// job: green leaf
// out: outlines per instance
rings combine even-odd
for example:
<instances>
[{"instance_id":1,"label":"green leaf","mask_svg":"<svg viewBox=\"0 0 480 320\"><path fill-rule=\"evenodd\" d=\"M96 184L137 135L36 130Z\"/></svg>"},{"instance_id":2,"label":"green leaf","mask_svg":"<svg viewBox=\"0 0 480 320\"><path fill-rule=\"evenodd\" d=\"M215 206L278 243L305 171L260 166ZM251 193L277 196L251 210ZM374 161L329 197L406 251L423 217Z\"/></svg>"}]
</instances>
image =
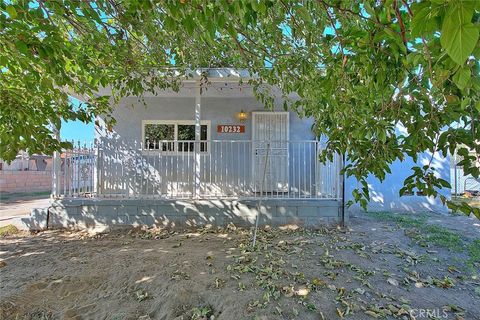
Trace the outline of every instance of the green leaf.
<instances>
[{"instance_id":1,"label":"green leaf","mask_svg":"<svg viewBox=\"0 0 480 320\"><path fill-rule=\"evenodd\" d=\"M451 188L451 186L449 182L443 179L438 179L438 180L442 187L449 188Z\"/></svg>"},{"instance_id":2,"label":"green leaf","mask_svg":"<svg viewBox=\"0 0 480 320\"><path fill-rule=\"evenodd\" d=\"M305 22L310 23L312 21L311 18L310 14L307 9L303 6L298 6L297 9L298 14L302 17Z\"/></svg>"},{"instance_id":3,"label":"green leaf","mask_svg":"<svg viewBox=\"0 0 480 320\"><path fill-rule=\"evenodd\" d=\"M418 11L419 12L414 12L414 16L412 20L411 27L411 33L412 37L419 37L426 34L433 32L437 29L437 17L432 16L432 9L429 7L425 7Z\"/></svg>"},{"instance_id":4,"label":"green leaf","mask_svg":"<svg viewBox=\"0 0 480 320\"><path fill-rule=\"evenodd\" d=\"M26 43L22 41L21 42L20 40L15 42L15 45L20 52L26 54L28 53L28 47Z\"/></svg>"},{"instance_id":5,"label":"green leaf","mask_svg":"<svg viewBox=\"0 0 480 320\"><path fill-rule=\"evenodd\" d=\"M8 62L8 60L6 56L0 56L0 67L2 67L7 66Z\"/></svg>"},{"instance_id":6,"label":"green leaf","mask_svg":"<svg viewBox=\"0 0 480 320\"><path fill-rule=\"evenodd\" d=\"M480 220L480 208L472 208L472 212L475 216L476 218Z\"/></svg>"},{"instance_id":7,"label":"green leaf","mask_svg":"<svg viewBox=\"0 0 480 320\"><path fill-rule=\"evenodd\" d=\"M459 24L470 23L475 9L475 1L456 0L449 3L446 11L445 16L453 17L458 20Z\"/></svg>"},{"instance_id":8,"label":"green leaf","mask_svg":"<svg viewBox=\"0 0 480 320\"><path fill-rule=\"evenodd\" d=\"M364 6L365 10L369 15L370 16L375 16L375 12L374 9L373 9L368 1L366 1L365 3L364 1Z\"/></svg>"},{"instance_id":9,"label":"green leaf","mask_svg":"<svg viewBox=\"0 0 480 320\"><path fill-rule=\"evenodd\" d=\"M470 69L466 68L462 68L457 71L457 73L453 76L453 80L459 89L463 90L468 84L471 77L471 73Z\"/></svg>"},{"instance_id":10,"label":"green leaf","mask_svg":"<svg viewBox=\"0 0 480 320\"><path fill-rule=\"evenodd\" d=\"M235 39L237 38L237 31L236 31L234 26L233 24L229 24L227 28L227 30L231 37Z\"/></svg>"},{"instance_id":11,"label":"green leaf","mask_svg":"<svg viewBox=\"0 0 480 320\"><path fill-rule=\"evenodd\" d=\"M9 15L11 19L16 19L17 15L16 9L11 5L9 5L6 7L6 11Z\"/></svg>"},{"instance_id":12,"label":"green leaf","mask_svg":"<svg viewBox=\"0 0 480 320\"><path fill-rule=\"evenodd\" d=\"M468 98L464 98L461 103L461 108L464 109L470 104L470 99Z\"/></svg>"},{"instance_id":13,"label":"green leaf","mask_svg":"<svg viewBox=\"0 0 480 320\"><path fill-rule=\"evenodd\" d=\"M383 144L386 140L386 132L382 130L378 132L378 138Z\"/></svg>"},{"instance_id":14,"label":"green leaf","mask_svg":"<svg viewBox=\"0 0 480 320\"><path fill-rule=\"evenodd\" d=\"M479 29L470 21L473 13L473 9L462 2L450 8L445 15L445 19L442 28L440 41L442 47L446 50L448 54L457 64L462 65L472 52L476 45L479 37Z\"/></svg>"},{"instance_id":15,"label":"green leaf","mask_svg":"<svg viewBox=\"0 0 480 320\"><path fill-rule=\"evenodd\" d=\"M191 16L187 16L184 21L184 25L186 29L187 33L191 35L195 29L195 25L194 21Z\"/></svg>"}]
</instances>

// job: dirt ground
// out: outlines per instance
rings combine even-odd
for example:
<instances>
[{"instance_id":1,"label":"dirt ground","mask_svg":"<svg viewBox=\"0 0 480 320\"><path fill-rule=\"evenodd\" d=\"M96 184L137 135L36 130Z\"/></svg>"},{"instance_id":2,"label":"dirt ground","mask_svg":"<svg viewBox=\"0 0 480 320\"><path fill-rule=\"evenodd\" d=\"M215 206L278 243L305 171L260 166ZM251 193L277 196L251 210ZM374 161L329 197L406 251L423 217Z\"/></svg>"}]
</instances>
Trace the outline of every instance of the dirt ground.
<instances>
[{"instance_id":1,"label":"dirt ground","mask_svg":"<svg viewBox=\"0 0 480 320\"><path fill-rule=\"evenodd\" d=\"M285 319L369 319L380 318L413 319L480 319L480 222L472 218L430 215L405 216L388 214L366 214L350 220L348 231L324 229L313 231L292 228L262 230L259 234L257 249L251 250L251 230L238 229L233 226L224 229L208 228L182 233L153 230L120 231L92 236L82 232L48 231L33 235L21 234L0 239L0 319Z\"/></svg>"}]
</instances>

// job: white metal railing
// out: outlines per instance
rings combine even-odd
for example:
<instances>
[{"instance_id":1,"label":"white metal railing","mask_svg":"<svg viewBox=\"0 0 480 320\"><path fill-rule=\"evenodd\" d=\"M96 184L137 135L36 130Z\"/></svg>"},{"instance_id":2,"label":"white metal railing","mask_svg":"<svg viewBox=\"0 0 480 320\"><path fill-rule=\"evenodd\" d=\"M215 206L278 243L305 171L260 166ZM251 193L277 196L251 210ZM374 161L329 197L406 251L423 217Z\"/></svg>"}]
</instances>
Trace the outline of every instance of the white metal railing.
<instances>
[{"instance_id":1,"label":"white metal railing","mask_svg":"<svg viewBox=\"0 0 480 320\"><path fill-rule=\"evenodd\" d=\"M83 144L78 143L73 149L64 150L60 155L60 163L59 165L60 173L57 177L58 181L58 186L56 192L60 195L67 197L88 196L94 196L97 192L96 184L95 184L97 169L96 147L92 144Z\"/></svg>"},{"instance_id":2,"label":"white metal railing","mask_svg":"<svg viewBox=\"0 0 480 320\"><path fill-rule=\"evenodd\" d=\"M98 142L95 147L81 147L64 152L62 160L62 173L61 196L81 196L91 194L100 197L117 198L158 198L173 199L196 198L208 199L217 198L268 198L291 199L340 199L341 184L340 169L342 160L338 155L330 162L323 164L318 160L323 146L317 141L261 141L239 140L177 141L147 141L143 143L130 141L111 141L106 139Z\"/></svg>"}]
</instances>

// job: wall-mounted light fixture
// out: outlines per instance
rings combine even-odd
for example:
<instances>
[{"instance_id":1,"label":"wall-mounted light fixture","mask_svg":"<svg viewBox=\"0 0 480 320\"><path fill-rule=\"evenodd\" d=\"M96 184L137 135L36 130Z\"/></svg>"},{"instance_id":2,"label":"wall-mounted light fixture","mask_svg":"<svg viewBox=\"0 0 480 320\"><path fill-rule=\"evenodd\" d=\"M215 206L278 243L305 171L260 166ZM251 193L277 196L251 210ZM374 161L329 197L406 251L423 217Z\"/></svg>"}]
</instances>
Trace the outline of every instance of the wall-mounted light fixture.
<instances>
[{"instance_id":1,"label":"wall-mounted light fixture","mask_svg":"<svg viewBox=\"0 0 480 320\"><path fill-rule=\"evenodd\" d=\"M237 116L239 120L240 121L242 122L246 120L248 117L247 113L242 110L237 114Z\"/></svg>"}]
</instances>

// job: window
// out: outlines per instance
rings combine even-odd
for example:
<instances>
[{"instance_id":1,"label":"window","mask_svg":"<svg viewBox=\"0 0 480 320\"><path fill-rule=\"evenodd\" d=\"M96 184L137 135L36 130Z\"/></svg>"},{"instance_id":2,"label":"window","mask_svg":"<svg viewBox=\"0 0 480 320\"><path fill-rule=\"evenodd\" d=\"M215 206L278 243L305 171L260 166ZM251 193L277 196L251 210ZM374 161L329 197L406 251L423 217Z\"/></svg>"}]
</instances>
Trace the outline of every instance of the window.
<instances>
[{"instance_id":1,"label":"window","mask_svg":"<svg viewBox=\"0 0 480 320\"><path fill-rule=\"evenodd\" d=\"M177 140L179 140L178 145L178 151L187 151L194 152L194 144L195 136L195 125L177 125ZM201 125L200 136L200 140L207 141L208 129L208 125ZM200 152L206 152L206 143L200 143ZM188 142L179 142L181 141L190 141Z\"/></svg>"},{"instance_id":2,"label":"window","mask_svg":"<svg viewBox=\"0 0 480 320\"><path fill-rule=\"evenodd\" d=\"M174 152L194 152L195 140L195 126L194 121L172 121L146 120L143 123L143 138L145 149L152 150L156 150ZM201 121L200 140L205 141L209 139L210 133L210 121ZM208 152L208 142L204 142L200 144L200 152Z\"/></svg>"}]
</instances>

